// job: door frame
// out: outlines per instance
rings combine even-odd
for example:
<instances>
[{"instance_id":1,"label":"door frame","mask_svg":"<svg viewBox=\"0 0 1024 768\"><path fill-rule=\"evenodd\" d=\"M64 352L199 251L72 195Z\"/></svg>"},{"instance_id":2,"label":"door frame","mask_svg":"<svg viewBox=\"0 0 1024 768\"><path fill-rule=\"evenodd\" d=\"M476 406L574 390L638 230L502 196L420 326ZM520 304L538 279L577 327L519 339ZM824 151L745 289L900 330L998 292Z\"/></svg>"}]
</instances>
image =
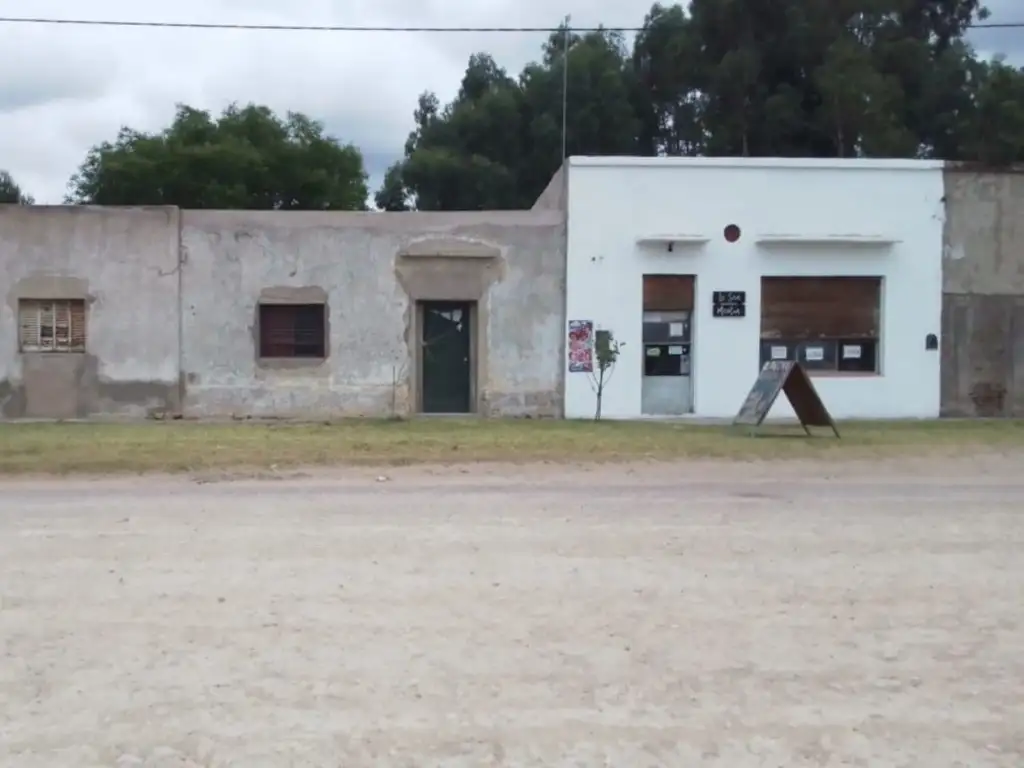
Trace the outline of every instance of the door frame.
<instances>
[{"instance_id":1,"label":"door frame","mask_svg":"<svg viewBox=\"0 0 1024 768\"><path fill-rule=\"evenodd\" d=\"M468 309L469 353L469 411L464 414L450 414L454 415L477 415L480 411L478 397L478 344L479 336L477 327L479 312L478 301L474 299L422 299L416 301L412 328L413 366L415 413L421 416L442 416L447 414L426 414L423 409L423 360L422 349L423 343L422 334L424 326L424 315L426 307L430 305L462 305Z\"/></svg>"},{"instance_id":2,"label":"door frame","mask_svg":"<svg viewBox=\"0 0 1024 768\"><path fill-rule=\"evenodd\" d=\"M699 289L700 285L699 275L695 272L644 272L641 276L641 319L646 312L688 312L690 332L690 370L689 377L690 393L688 407L680 416L693 416L696 412L697 376L697 336L699 321L698 309L701 305ZM660 307L648 309L648 303L645 298L644 283L647 278L659 278L662 277L690 279L690 307L669 309ZM641 367L639 371L641 392L643 385L643 359L641 359ZM642 354L644 348L641 323L640 345ZM641 394L640 415L644 416Z\"/></svg>"}]
</instances>

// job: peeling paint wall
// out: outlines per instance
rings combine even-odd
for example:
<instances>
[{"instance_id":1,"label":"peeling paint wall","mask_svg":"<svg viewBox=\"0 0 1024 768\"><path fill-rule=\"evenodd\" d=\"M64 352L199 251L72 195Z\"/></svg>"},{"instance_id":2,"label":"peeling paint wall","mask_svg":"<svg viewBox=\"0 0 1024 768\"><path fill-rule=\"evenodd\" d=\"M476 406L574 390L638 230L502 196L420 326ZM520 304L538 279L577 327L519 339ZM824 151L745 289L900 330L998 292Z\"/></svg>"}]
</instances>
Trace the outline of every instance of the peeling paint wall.
<instances>
[{"instance_id":1,"label":"peeling paint wall","mask_svg":"<svg viewBox=\"0 0 1024 768\"><path fill-rule=\"evenodd\" d=\"M141 417L163 413L193 416L316 417L405 414L416 410L418 379L418 300L476 301L475 411L485 415L557 416L561 413L564 306L564 213L557 210L463 213L180 212L174 208L0 207L0 416L2 418ZM329 352L325 360L258 358L258 307L260 303L324 303ZM20 353L18 342L18 301L28 299L83 299L87 305L86 353Z\"/></svg>"},{"instance_id":2,"label":"peeling paint wall","mask_svg":"<svg viewBox=\"0 0 1024 768\"><path fill-rule=\"evenodd\" d=\"M950 166L945 173L946 216L944 226L942 370L941 402L943 415L966 417L1024 417L1024 173L1010 171L997 173L974 170L964 166Z\"/></svg>"},{"instance_id":3,"label":"peeling paint wall","mask_svg":"<svg viewBox=\"0 0 1024 768\"><path fill-rule=\"evenodd\" d=\"M104 208L61 206L0 206L0 375L0 414L5 418L80 418L92 416L141 416L160 411L176 411L180 408L178 271L179 212L172 208ZM81 299L87 303L87 353L20 353L18 342L18 305L20 299Z\"/></svg>"},{"instance_id":4,"label":"peeling paint wall","mask_svg":"<svg viewBox=\"0 0 1024 768\"><path fill-rule=\"evenodd\" d=\"M478 302L476 411L485 415L559 415L561 408L561 367L564 293L563 218L561 211L432 213L182 212L182 247L185 263L182 276L183 374L187 384L186 413L196 416L345 416L405 414L415 411L418 375L416 302L422 300L462 300ZM328 358L313 365L265 365L258 361L254 325L261 296L297 290L323 290L330 332Z\"/></svg>"}]
</instances>

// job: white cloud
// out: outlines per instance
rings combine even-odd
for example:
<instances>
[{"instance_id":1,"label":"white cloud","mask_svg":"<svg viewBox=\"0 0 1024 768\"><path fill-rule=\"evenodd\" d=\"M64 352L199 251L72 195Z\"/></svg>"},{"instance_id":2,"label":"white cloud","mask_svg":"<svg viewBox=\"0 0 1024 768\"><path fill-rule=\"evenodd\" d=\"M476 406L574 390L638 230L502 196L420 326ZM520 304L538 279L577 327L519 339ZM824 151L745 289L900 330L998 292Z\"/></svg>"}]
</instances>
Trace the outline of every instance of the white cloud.
<instances>
[{"instance_id":1,"label":"white cloud","mask_svg":"<svg viewBox=\"0 0 1024 768\"><path fill-rule=\"evenodd\" d=\"M60 202L67 181L92 145L114 137L122 124L149 130L161 128L171 119L176 101L217 111L232 101L264 103L279 111L298 110L324 121L331 133L362 148L375 181L401 152L419 93L429 88L448 100L456 91L469 54L486 49L513 73L539 54L545 33L475 34L355 33L208 31L0 24L0 151L0 164L41 202ZM180 0L171 6L130 3L125 0L35 0L31 3L0 0L0 16L18 16L221 23L387 26L555 26L566 12L580 25L636 26L642 22L651 0L565 0L557 5L535 0L307 0L289 5L276 0ZM1024 30L977 32L985 50L1009 52L1024 49ZM1020 6L1020 0L991 0L996 20L1012 20L1010 6Z\"/></svg>"}]
</instances>

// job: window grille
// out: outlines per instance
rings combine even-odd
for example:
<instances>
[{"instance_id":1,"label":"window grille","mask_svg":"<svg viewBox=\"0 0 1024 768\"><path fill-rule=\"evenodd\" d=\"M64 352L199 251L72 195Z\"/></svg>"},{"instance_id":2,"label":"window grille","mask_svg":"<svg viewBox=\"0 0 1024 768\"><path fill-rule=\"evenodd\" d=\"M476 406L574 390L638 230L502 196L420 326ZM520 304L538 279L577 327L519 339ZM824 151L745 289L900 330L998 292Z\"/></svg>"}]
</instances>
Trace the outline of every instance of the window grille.
<instances>
[{"instance_id":1,"label":"window grille","mask_svg":"<svg viewBox=\"0 0 1024 768\"><path fill-rule=\"evenodd\" d=\"M54 300L24 299L19 302L19 347L22 352L84 352L86 345L86 309L84 300L66 299Z\"/></svg>"}]
</instances>

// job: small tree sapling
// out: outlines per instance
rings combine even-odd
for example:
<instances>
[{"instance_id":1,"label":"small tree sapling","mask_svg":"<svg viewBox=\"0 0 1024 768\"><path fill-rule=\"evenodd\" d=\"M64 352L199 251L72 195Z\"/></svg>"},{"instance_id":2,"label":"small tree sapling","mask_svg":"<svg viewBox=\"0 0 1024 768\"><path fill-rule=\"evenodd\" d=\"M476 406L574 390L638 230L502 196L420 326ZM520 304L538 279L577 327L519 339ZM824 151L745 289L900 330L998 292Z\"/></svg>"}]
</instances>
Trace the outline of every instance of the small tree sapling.
<instances>
[{"instance_id":1,"label":"small tree sapling","mask_svg":"<svg viewBox=\"0 0 1024 768\"><path fill-rule=\"evenodd\" d=\"M616 340L611 330L597 330L595 336L595 345L594 349L595 369L590 375L591 386L596 396L596 403L595 420L600 420L602 415L602 403L605 389L610 381L621 350L624 344Z\"/></svg>"}]
</instances>

